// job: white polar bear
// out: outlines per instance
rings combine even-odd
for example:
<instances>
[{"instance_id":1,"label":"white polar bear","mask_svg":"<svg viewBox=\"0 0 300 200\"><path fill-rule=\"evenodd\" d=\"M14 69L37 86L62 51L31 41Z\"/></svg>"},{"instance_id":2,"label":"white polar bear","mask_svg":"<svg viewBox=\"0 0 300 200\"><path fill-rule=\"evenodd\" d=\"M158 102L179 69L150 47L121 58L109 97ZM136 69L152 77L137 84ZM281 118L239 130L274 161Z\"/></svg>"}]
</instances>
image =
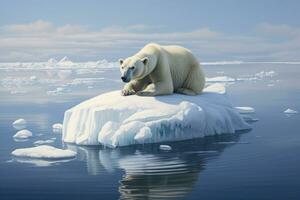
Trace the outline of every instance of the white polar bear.
<instances>
[{"instance_id":1,"label":"white polar bear","mask_svg":"<svg viewBox=\"0 0 300 200\"><path fill-rule=\"evenodd\" d=\"M172 94L174 92L189 95L196 95L201 93L205 85L205 75L199 63L193 54L188 49L178 46L163 46L158 44L150 43L144 47L136 54L123 60L119 60L120 64L121 78L126 84L121 92L123 96L135 94L143 96L151 96Z\"/></svg>"}]
</instances>

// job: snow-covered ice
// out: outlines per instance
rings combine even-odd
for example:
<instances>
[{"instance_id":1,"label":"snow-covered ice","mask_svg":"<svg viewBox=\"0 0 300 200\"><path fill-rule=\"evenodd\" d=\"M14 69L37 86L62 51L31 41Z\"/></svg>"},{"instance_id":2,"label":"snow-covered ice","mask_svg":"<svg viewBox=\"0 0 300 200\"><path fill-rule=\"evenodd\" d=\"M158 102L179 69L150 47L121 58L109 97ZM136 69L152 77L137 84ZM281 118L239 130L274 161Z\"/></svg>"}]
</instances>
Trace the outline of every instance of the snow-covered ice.
<instances>
[{"instance_id":1,"label":"snow-covered ice","mask_svg":"<svg viewBox=\"0 0 300 200\"><path fill-rule=\"evenodd\" d=\"M18 139L27 139L31 137L32 137L32 132L26 129L25 129L18 131L13 137L13 138Z\"/></svg>"},{"instance_id":2,"label":"snow-covered ice","mask_svg":"<svg viewBox=\"0 0 300 200\"><path fill-rule=\"evenodd\" d=\"M159 148L160 149L164 151L171 151L172 149L172 147L168 145L160 145Z\"/></svg>"},{"instance_id":3,"label":"snow-covered ice","mask_svg":"<svg viewBox=\"0 0 300 200\"><path fill-rule=\"evenodd\" d=\"M13 127L19 130L22 129L24 129L25 128L27 123L25 119L21 118L16 120L12 123L12 125Z\"/></svg>"},{"instance_id":4,"label":"snow-covered ice","mask_svg":"<svg viewBox=\"0 0 300 200\"><path fill-rule=\"evenodd\" d=\"M60 159L71 158L75 157L77 153L73 151L69 150L65 150L56 148L51 146L46 145L43 145L34 147L26 148L22 148L14 150L11 154L14 156L21 157L31 158L44 159Z\"/></svg>"},{"instance_id":5,"label":"snow-covered ice","mask_svg":"<svg viewBox=\"0 0 300 200\"><path fill-rule=\"evenodd\" d=\"M251 107L235 107L236 109L240 114L253 113L255 112L255 109Z\"/></svg>"},{"instance_id":6,"label":"snow-covered ice","mask_svg":"<svg viewBox=\"0 0 300 200\"><path fill-rule=\"evenodd\" d=\"M63 125L59 123L56 123L52 125L52 131L55 133L61 133L62 131L62 129Z\"/></svg>"},{"instance_id":7,"label":"snow-covered ice","mask_svg":"<svg viewBox=\"0 0 300 200\"><path fill-rule=\"evenodd\" d=\"M196 96L191 96L176 94L166 96L150 97L142 97L134 95L125 97L121 95L120 91L115 91L103 94L83 102L65 112L63 126L63 141L83 145L94 145L101 144L112 147L124 146L141 143L154 143L166 141L175 141L195 138L210 135L226 133L235 133L235 131L249 129L249 126L231 104L225 92L225 88L220 84L214 84L204 89L203 94Z\"/></svg>"},{"instance_id":8,"label":"snow-covered ice","mask_svg":"<svg viewBox=\"0 0 300 200\"><path fill-rule=\"evenodd\" d=\"M299 112L297 111L289 108L285 110L284 113L287 114L296 114Z\"/></svg>"}]
</instances>

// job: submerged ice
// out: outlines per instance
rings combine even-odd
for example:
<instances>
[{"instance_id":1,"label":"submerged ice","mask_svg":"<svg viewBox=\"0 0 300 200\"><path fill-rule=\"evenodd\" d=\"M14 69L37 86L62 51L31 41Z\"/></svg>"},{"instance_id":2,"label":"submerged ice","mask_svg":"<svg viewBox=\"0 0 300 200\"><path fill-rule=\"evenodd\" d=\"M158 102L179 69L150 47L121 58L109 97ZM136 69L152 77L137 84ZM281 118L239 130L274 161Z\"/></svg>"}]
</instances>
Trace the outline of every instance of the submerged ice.
<instances>
[{"instance_id":1,"label":"submerged ice","mask_svg":"<svg viewBox=\"0 0 300 200\"><path fill-rule=\"evenodd\" d=\"M94 145L101 144L112 147L123 146L142 143L154 143L166 141L175 141L189 139L217 134L228 133L233 133L238 130L242 130L249 129L249 126L231 104L225 92L225 88L220 84L213 84L205 89L202 95L194 96L189 96L177 94L166 96L153 97L127 96L121 96L120 91L115 91L103 94L86 101L70 109L65 112L63 127L63 141L83 145Z\"/></svg>"}]
</instances>

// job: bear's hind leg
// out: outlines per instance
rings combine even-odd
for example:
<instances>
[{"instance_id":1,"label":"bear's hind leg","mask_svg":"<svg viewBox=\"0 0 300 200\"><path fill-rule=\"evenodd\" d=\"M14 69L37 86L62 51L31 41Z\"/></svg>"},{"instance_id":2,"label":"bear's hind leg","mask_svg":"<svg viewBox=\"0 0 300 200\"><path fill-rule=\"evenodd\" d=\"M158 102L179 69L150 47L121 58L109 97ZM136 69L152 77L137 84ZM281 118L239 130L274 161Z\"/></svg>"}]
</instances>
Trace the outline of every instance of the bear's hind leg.
<instances>
[{"instance_id":1,"label":"bear's hind leg","mask_svg":"<svg viewBox=\"0 0 300 200\"><path fill-rule=\"evenodd\" d=\"M204 73L199 65L198 64L193 67L192 68L188 75L186 80L182 88L186 89L184 91L188 90L188 92L184 92L183 94L191 95L190 93L194 93L193 95L197 95L201 93L203 91L205 84L205 78Z\"/></svg>"},{"instance_id":2,"label":"bear's hind leg","mask_svg":"<svg viewBox=\"0 0 300 200\"><path fill-rule=\"evenodd\" d=\"M193 96L197 95L197 93L190 89L186 88L178 88L178 90L177 88L175 92L178 93L186 95L189 95Z\"/></svg>"}]
</instances>

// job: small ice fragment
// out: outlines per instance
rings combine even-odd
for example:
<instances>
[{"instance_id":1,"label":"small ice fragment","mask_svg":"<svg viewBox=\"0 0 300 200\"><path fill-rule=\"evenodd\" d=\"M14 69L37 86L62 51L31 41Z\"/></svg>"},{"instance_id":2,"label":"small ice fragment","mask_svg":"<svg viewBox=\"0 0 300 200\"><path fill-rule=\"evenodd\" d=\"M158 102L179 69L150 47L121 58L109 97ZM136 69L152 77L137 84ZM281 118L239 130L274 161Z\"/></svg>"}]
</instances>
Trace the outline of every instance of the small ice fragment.
<instances>
[{"instance_id":1,"label":"small ice fragment","mask_svg":"<svg viewBox=\"0 0 300 200\"><path fill-rule=\"evenodd\" d=\"M13 156L30 158L47 159L58 159L71 158L75 157L77 153L73 151L69 150L65 150L56 148L51 146L45 145L41 145L41 146L26 148L17 149L15 150L11 153Z\"/></svg>"},{"instance_id":2,"label":"small ice fragment","mask_svg":"<svg viewBox=\"0 0 300 200\"><path fill-rule=\"evenodd\" d=\"M140 143L143 143L146 139L150 139L152 137L152 133L150 128L148 127L143 127L136 135L134 138L134 140L135 140Z\"/></svg>"},{"instance_id":3,"label":"small ice fragment","mask_svg":"<svg viewBox=\"0 0 300 200\"><path fill-rule=\"evenodd\" d=\"M253 113L255 112L255 109L251 107L235 107L236 109L240 114Z\"/></svg>"},{"instance_id":4,"label":"small ice fragment","mask_svg":"<svg viewBox=\"0 0 300 200\"><path fill-rule=\"evenodd\" d=\"M61 133L62 131L62 129L63 125L59 123L56 123L52 125L53 132L56 133Z\"/></svg>"},{"instance_id":5,"label":"small ice fragment","mask_svg":"<svg viewBox=\"0 0 300 200\"><path fill-rule=\"evenodd\" d=\"M160 145L159 148L164 151L171 151L172 149L172 147L168 145Z\"/></svg>"},{"instance_id":6,"label":"small ice fragment","mask_svg":"<svg viewBox=\"0 0 300 200\"><path fill-rule=\"evenodd\" d=\"M32 132L28 130L24 129L19 131L13 136L13 138L18 139L26 139L32 137Z\"/></svg>"},{"instance_id":7,"label":"small ice fragment","mask_svg":"<svg viewBox=\"0 0 300 200\"><path fill-rule=\"evenodd\" d=\"M36 81L37 79L37 77L35 76L31 76L30 79L32 81Z\"/></svg>"},{"instance_id":8,"label":"small ice fragment","mask_svg":"<svg viewBox=\"0 0 300 200\"><path fill-rule=\"evenodd\" d=\"M49 139L51 140L38 140L34 142L34 145L39 145L52 143L55 141L53 140Z\"/></svg>"},{"instance_id":9,"label":"small ice fragment","mask_svg":"<svg viewBox=\"0 0 300 200\"><path fill-rule=\"evenodd\" d=\"M235 82L235 79L227 76L219 76L215 77L209 78L207 76L206 81L207 82Z\"/></svg>"},{"instance_id":10,"label":"small ice fragment","mask_svg":"<svg viewBox=\"0 0 300 200\"><path fill-rule=\"evenodd\" d=\"M289 108L283 112L286 114L296 114L299 112L297 111Z\"/></svg>"},{"instance_id":11,"label":"small ice fragment","mask_svg":"<svg viewBox=\"0 0 300 200\"><path fill-rule=\"evenodd\" d=\"M19 130L25 128L27 123L25 119L21 118L16 120L12 123L12 125L13 127Z\"/></svg>"}]
</instances>

